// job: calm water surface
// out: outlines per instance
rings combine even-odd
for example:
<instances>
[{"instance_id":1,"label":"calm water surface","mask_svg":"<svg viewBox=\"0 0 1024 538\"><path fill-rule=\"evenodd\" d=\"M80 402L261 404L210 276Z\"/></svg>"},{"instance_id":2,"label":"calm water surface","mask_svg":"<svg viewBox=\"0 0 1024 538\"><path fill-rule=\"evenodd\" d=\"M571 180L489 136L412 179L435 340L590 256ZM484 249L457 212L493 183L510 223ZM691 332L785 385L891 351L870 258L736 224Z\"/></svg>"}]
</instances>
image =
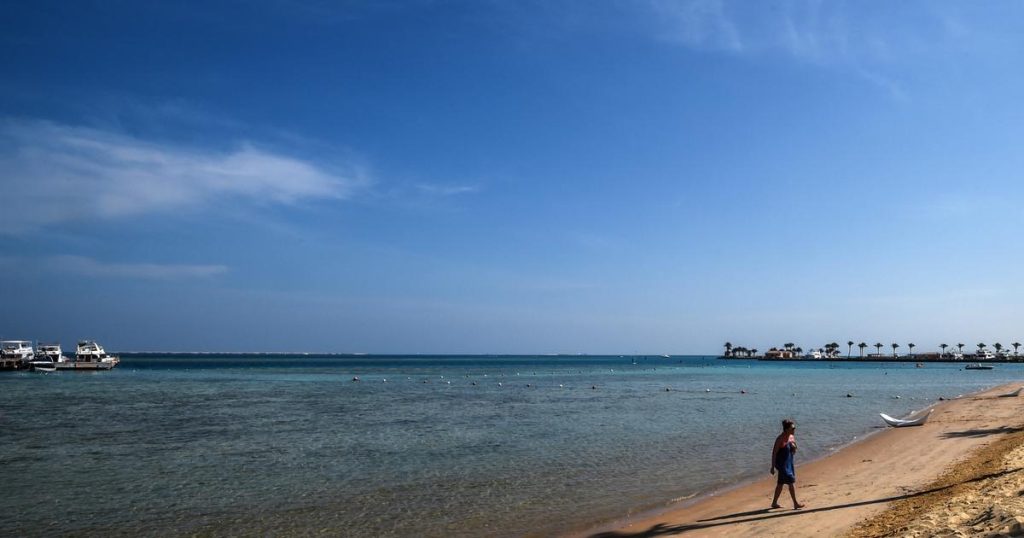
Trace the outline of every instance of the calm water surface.
<instances>
[{"instance_id":1,"label":"calm water surface","mask_svg":"<svg viewBox=\"0 0 1024 538\"><path fill-rule=\"evenodd\" d=\"M127 356L116 370L97 373L0 372L0 489L6 504L0 515L0 536L241 534L308 535L322 532L360 536L502 536L547 535L581 528L699 494L763 474L780 419L789 416L799 422L799 465L879 428L878 411L900 416L949 397L1024 378L1024 365L999 365L993 371L963 371L956 365L785 363L716 360L709 357L396 357Z\"/></svg>"}]
</instances>

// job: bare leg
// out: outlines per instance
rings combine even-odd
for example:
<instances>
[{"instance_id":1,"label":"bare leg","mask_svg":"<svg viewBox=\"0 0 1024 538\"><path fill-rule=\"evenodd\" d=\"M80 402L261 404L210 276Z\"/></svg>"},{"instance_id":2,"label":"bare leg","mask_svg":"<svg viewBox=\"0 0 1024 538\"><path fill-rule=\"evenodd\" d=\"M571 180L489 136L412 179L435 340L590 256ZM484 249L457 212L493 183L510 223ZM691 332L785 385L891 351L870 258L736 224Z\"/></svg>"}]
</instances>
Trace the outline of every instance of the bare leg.
<instances>
[{"instance_id":1,"label":"bare leg","mask_svg":"<svg viewBox=\"0 0 1024 538\"><path fill-rule=\"evenodd\" d=\"M789 492L793 501L794 509L799 509L804 507L805 505L798 502L796 497L795 488L794 484L788 484ZM780 484L778 489L782 489Z\"/></svg>"},{"instance_id":2,"label":"bare leg","mask_svg":"<svg viewBox=\"0 0 1024 538\"><path fill-rule=\"evenodd\" d=\"M775 490L774 497L772 503L771 508L780 508L782 507L778 504L778 500L782 492L783 484L779 483Z\"/></svg>"}]
</instances>

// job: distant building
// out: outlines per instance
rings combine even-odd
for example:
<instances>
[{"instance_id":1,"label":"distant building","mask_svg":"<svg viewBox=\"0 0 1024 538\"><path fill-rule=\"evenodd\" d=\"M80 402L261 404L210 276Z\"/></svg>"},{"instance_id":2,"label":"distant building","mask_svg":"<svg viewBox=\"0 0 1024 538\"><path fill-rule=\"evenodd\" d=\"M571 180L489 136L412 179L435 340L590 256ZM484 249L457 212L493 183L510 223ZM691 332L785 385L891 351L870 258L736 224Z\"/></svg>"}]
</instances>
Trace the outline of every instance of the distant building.
<instances>
[{"instance_id":1,"label":"distant building","mask_svg":"<svg viewBox=\"0 0 1024 538\"><path fill-rule=\"evenodd\" d=\"M785 349L779 350L781 349L772 348L765 352L764 359L792 359L797 357L794 351Z\"/></svg>"}]
</instances>

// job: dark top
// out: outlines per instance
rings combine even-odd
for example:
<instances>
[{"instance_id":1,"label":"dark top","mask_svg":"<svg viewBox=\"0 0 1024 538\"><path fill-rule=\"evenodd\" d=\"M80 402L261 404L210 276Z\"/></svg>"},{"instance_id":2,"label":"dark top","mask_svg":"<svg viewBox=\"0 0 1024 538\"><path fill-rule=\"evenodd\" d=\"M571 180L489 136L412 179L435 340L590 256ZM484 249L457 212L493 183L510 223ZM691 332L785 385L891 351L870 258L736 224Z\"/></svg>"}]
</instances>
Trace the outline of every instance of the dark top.
<instances>
[{"instance_id":1,"label":"dark top","mask_svg":"<svg viewBox=\"0 0 1024 538\"><path fill-rule=\"evenodd\" d=\"M795 442L792 435L778 441L783 444L775 451L774 466L776 470L779 484L795 484L794 452L793 449Z\"/></svg>"}]
</instances>

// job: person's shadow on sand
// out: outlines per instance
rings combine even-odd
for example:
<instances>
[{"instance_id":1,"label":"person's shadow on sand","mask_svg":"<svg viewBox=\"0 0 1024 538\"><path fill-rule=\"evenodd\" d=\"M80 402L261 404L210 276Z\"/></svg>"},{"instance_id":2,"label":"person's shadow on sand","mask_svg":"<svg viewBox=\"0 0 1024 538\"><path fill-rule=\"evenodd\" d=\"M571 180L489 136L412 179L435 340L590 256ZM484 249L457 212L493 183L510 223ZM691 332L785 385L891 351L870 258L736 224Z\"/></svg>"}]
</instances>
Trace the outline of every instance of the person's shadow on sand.
<instances>
[{"instance_id":1,"label":"person's shadow on sand","mask_svg":"<svg viewBox=\"0 0 1024 538\"><path fill-rule=\"evenodd\" d=\"M847 508L851 508L880 503L887 503L899 500L917 497L934 493L955 487L960 484L951 484L945 486L908 494L817 508L770 513L771 509L765 509L736 513L700 520L696 522L673 525L662 523L655 524L646 530L635 532L612 531L593 534L588 538L643 538L681 534L692 531L728 525L753 522L778 518L798 516ZM976 477L961 483L965 484L999 477L1024 470L1024 467L996 472Z\"/></svg>"}]
</instances>

